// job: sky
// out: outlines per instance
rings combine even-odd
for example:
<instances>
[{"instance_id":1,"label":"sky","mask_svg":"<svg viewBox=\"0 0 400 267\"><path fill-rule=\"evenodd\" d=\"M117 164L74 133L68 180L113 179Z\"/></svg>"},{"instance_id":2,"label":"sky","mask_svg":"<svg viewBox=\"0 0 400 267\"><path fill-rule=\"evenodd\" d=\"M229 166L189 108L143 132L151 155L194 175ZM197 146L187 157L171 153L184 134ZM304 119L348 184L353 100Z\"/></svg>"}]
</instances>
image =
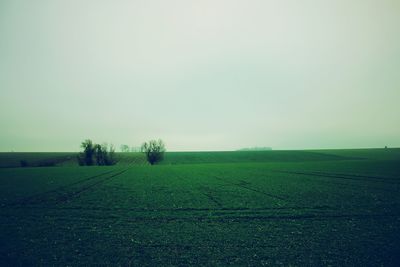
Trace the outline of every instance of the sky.
<instances>
[{"instance_id":1,"label":"sky","mask_svg":"<svg viewBox=\"0 0 400 267\"><path fill-rule=\"evenodd\" d=\"M107 142L118 146L122 144L137 146L150 139L159 138L165 140L167 151L233 150L245 147L266 146L278 149L400 147L400 1L396 0L275 0L203 0L199 1L177 0L144 0L140 1L82 0L1 0L0 5L0 151L78 151L82 140L89 138L98 143Z\"/></svg>"}]
</instances>

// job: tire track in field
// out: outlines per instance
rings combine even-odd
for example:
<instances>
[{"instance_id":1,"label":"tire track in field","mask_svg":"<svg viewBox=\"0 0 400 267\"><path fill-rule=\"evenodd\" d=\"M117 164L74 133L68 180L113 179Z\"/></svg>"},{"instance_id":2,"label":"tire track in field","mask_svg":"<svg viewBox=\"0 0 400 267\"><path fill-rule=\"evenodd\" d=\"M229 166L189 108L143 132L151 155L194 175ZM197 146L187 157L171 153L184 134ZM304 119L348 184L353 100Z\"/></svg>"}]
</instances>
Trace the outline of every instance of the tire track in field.
<instances>
[{"instance_id":1,"label":"tire track in field","mask_svg":"<svg viewBox=\"0 0 400 267\"><path fill-rule=\"evenodd\" d=\"M353 177L368 178L380 180L388 180L399 181L399 179L394 177L373 176L369 175L364 175L348 173L338 173L328 172L316 171L312 171L310 172L321 174L329 174L340 175Z\"/></svg>"},{"instance_id":2,"label":"tire track in field","mask_svg":"<svg viewBox=\"0 0 400 267\"><path fill-rule=\"evenodd\" d=\"M88 185L86 185L77 190L70 193L66 195L56 198L56 203L59 204L66 202L68 202L79 196L81 194L87 191L88 191L94 187L120 175L126 172L129 168L127 168L112 175L104 178L100 180L95 181L95 182Z\"/></svg>"},{"instance_id":3,"label":"tire track in field","mask_svg":"<svg viewBox=\"0 0 400 267\"><path fill-rule=\"evenodd\" d=\"M117 219L119 221L161 223L168 222L231 222L254 221L270 221L317 220L321 221L334 219L357 220L382 220L390 218L400 220L400 212L380 212L356 211L355 213L338 210L332 207L316 206L314 207L300 207L252 208L228 208L206 209L161 209L149 210L145 209L105 208L84 208L52 207L57 210L75 210L80 213L74 215L74 220L86 221L109 220L113 220ZM56 216L61 220L70 220L72 214L63 212L64 216ZM43 216L43 214L35 212L27 214L29 216ZM81 211L98 211L98 213L81 213ZM159 214L161 210L169 214ZM133 211L135 214L128 214L127 211ZM46 210L50 207L38 207ZM111 214L106 211L112 211ZM32 208L38 209L37 206Z\"/></svg>"},{"instance_id":4,"label":"tire track in field","mask_svg":"<svg viewBox=\"0 0 400 267\"><path fill-rule=\"evenodd\" d=\"M387 187L383 187L381 186L386 186L386 184L378 186L374 184L375 185L367 184L356 184L347 182L336 182L339 180L334 180L332 179L330 180L326 179L328 180L324 180L318 181L325 184L326 184L344 187L347 188L352 188L352 190L360 190L360 188L363 188L369 190L380 191L384 191L388 193L397 194L400 192L399 189L396 189L392 187L388 188Z\"/></svg>"},{"instance_id":5,"label":"tire track in field","mask_svg":"<svg viewBox=\"0 0 400 267\"><path fill-rule=\"evenodd\" d=\"M216 204L217 206L222 208L223 206L220 200L215 197L212 193L212 189L210 187L206 186L201 186L197 189L199 189L201 194L205 196L212 202Z\"/></svg>"},{"instance_id":6,"label":"tire track in field","mask_svg":"<svg viewBox=\"0 0 400 267\"><path fill-rule=\"evenodd\" d=\"M387 219L396 220L400 220L400 213L396 212L378 213L311 213L293 214L271 213L265 212L267 213L249 214L204 214L168 215L159 216L138 214L131 215L123 214L103 214L105 213L87 215L77 214L73 216L74 221L86 222L101 221L107 220L123 222L156 223L162 223L171 222L175 223L180 222L207 222L211 223L220 222L248 222L261 221L265 222L272 221L284 221L307 220L321 221L338 220L383 220ZM63 221L67 221L71 220L71 214L66 214L63 216L57 216L58 220ZM29 214L33 217L42 216L37 214Z\"/></svg>"},{"instance_id":7,"label":"tire track in field","mask_svg":"<svg viewBox=\"0 0 400 267\"><path fill-rule=\"evenodd\" d=\"M221 207L223 206L221 202L216 199L210 192L204 193L206 192L202 192L202 194L206 196L207 198L213 202L218 206Z\"/></svg>"},{"instance_id":8,"label":"tire track in field","mask_svg":"<svg viewBox=\"0 0 400 267\"><path fill-rule=\"evenodd\" d=\"M288 200L282 197L271 194L248 186L248 185L242 182L243 183L236 183L228 181L217 176L214 176L214 178L225 183L235 186L240 187L247 190L251 191L268 196L268 197L276 199L283 201L288 202Z\"/></svg>"},{"instance_id":9,"label":"tire track in field","mask_svg":"<svg viewBox=\"0 0 400 267\"><path fill-rule=\"evenodd\" d=\"M350 174L343 174L333 173L323 172L313 171L309 172L305 171L291 171L275 170L274 172L291 174L295 174L309 176L313 176L329 178L335 178L353 180L361 181L376 182L395 184L399 184L399 180L395 178L387 178L371 176L367 176ZM368 179L363 179L363 178L367 178Z\"/></svg>"},{"instance_id":10,"label":"tire track in field","mask_svg":"<svg viewBox=\"0 0 400 267\"><path fill-rule=\"evenodd\" d=\"M56 195L56 202L57 200L57 195L64 193L73 187L79 185L87 183L92 181L98 178L112 173L117 170L112 170L103 173L88 177L72 183L66 185L60 186L54 189L23 198L14 202L3 205L6 206L14 206L32 204L38 204L51 201L53 199L50 197ZM101 179L94 182L94 185L90 186L91 187L101 182L106 181L108 177L104 178L106 179ZM85 189L88 186L84 186ZM123 170L125 171L129 169ZM72 192L73 194L76 192ZM66 195L70 195L70 193ZM77 190L80 191L82 190Z\"/></svg>"},{"instance_id":11,"label":"tire track in field","mask_svg":"<svg viewBox=\"0 0 400 267\"><path fill-rule=\"evenodd\" d=\"M114 170L106 172L103 173L88 177L66 185L60 186L54 189L36 194L31 196L25 197L14 202L9 204L6 204L7 206L10 205L10 206L15 205L22 205L26 204L31 203L36 200L36 201L41 202L45 201L47 195L58 193L71 187L79 184L84 183L107 174L114 172Z\"/></svg>"},{"instance_id":12,"label":"tire track in field","mask_svg":"<svg viewBox=\"0 0 400 267\"><path fill-rule=\"evenodd\" d=\"M245 222L264 221L262 222L271 221L287 221L304 220L325 221L334 219L339 220L369 220L373 219L378 220L384 220L389 218L400 219L400 213L387 213L381 214L377 213L371 214L360 213L352 214L349 213L345 214L315 214L312 213L308 214L266 214L232 215L222 215L210 216L206 215L202 216L189 216L185 217L177 216L162 216L158 217L140 216L125 218L118 217L122 220L126 220L130 222L144 222L144 221L160 223L169 222L229 222L227 223L236 222L240 222L247 221ZM98 220L104 219L103 217L99 217ZM81 217L83 221L88 219ZM95 219L94 217L87 220Z\"/></svg>"},{"instance_id":13,"label":"tire track in field","mask_svg":"<svg viewBox=\"0 0 400 267\"><path fill-rule=\"evenodd\" d=\"M146 208L128 208L118 207L120 208L110 207L93 206L85 207L51 207L29 206L29 209L51 209L51 208L59 210L86 211L97 211L104 212L108 211L135 212L152 212L150 213L169 212L181 213L190 212L247 212L278 211L286 210L290 211L297 210L337 210L337 208L332 206L298 206L276 207L257 207L253 208L245 207L231 207L209 208L190 208L192 207L184 208L156 208L152 209ZM370 206L359 206L359 208L366 208ZM25 207L15 207L18 208L27 208Z\"/></svg>"}]
</instances>

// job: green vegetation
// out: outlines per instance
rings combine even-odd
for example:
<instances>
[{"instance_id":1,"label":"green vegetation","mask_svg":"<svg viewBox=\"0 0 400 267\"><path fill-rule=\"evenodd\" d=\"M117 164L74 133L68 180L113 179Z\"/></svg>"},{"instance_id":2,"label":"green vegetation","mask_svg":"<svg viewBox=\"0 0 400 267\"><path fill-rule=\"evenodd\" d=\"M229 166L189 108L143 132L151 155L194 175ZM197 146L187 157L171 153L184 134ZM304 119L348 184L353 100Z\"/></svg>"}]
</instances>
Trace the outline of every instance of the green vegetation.
<instances>
[{"instance_id":1,"label":"green vegetation","mask_svg":"<svg viewBox=\"0 0 400 267\"><path fill-rule=\"evenodd\" d=\"M215 163L229 163L260 162L258 163L285 162L324 161L357 160L375 159L378 160L389 160L400 159L400 149L396 148L390 148L388 149L359 149L337 150L309 150L255 151L213 152L165 152L163 161L159 163L164 165L177 164L192 164ZM43 153L22 152L0 153L0 168L11 167L21 167L20 161L25 160L29 167L58 166L75 166L79 164L76 159L77 154L72 152L64 153ZM123 153L115 153L116 164L120 166L127 165L142 165L147 163L146 155L138 152L125 152Z\"/></svg>"},{"instance_id":2,"label":"green vegetation","mask_svg":"<svg viewBox=\"0 0 400 267\"><path fill-rule=\"evenodd\" d=\"M61 152L25 152L0 152L0 168L13 167L26 167L63 166L70 166L77 165L77 159L76 161L77 153L68 152L70 153ZM24 164L26 166L20 166ZM22 164L22 162L26 162Z\"/></svg>"},{"instance_id":3,"label":"green vegetation","mask_svg":"<svg viewBox=\"0 0 400 267\"><path fill-rule=\"evenodd\" d=\"M115 150L112 144L109 148L106 143L101 145L99 144L94 144L89 138L80 144L84 151L78 155L78 161L79 165L84 166L82 165L91 166L95 164L99 166L108 165L112 165L116 164L115 154Z\"/></svg>"},{"instance_id":4,"label":"green vegetation","mask_svg":"<svg viewBox=\"0 0 400 267\"><path fill-rule=\"evenodd\" d=\"M160 139L158 140L151 140L142 144L141 149L141 150L146 156L147 161L152 165L153 165L163 160L165 151L166 151L165 146L162 140Z\"/></svg>"},{"instance_id":5,"label":"green vegetation","mask_svg":"<svg viewBox=\"0 0 400 267\"><path fill-rule=\"evenodd\" d=\"M21 159L34 163L53 158L59 167L0 168L0 266L65 265L118 265L122 266L167 265L195 266L202 265L236 265L379 266L396 266L400 260L400 149L373 149L365 150L271 151L166 153L163 164L148 166L143 153L116 153L119 161L115 166L78 167L73 154L17 153L1 153L0 157L2 166L9 164L18 166Z\"/></svg>"}]
</instances>

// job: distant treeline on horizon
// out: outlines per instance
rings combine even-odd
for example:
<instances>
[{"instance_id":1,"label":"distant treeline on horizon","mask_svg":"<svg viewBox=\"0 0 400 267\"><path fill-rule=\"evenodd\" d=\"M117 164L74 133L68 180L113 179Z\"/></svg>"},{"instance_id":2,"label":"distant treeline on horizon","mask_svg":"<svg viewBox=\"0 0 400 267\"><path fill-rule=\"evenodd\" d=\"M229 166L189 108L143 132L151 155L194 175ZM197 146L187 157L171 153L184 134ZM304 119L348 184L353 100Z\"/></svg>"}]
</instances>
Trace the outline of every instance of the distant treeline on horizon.
<instances>
[{"instance_id":1,"label":"distant treeline on horizon","mask_svg":"<svg viewBox=\"0 0 400 267\"><path fill-rule=\"evenodd\" d=\"M245 148L239 149L236 151L263 151L272 150L272 148L270 147L248 147L250 148Z\"/></svg>"}]
</instances>

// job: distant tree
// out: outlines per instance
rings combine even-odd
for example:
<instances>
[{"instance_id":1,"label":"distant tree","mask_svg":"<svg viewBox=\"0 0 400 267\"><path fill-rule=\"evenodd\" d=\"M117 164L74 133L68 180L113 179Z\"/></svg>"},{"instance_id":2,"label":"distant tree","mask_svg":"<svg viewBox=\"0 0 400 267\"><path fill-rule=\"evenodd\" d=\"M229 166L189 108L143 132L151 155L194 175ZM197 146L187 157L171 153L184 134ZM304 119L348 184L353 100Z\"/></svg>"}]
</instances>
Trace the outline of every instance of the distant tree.
<instances>
[{"instance_id":1,"label":"distant tree","mask_svg":"<svg viewBox=\"0 0 400 267\"><path fill-rule=\"evenodd\" d=\"M142 144L141 148L141 152L143 152L146 156L148 162L152 165L163 160L164 154L166 150L165 147L164 142L160 139L158 140L151 140Z\"/></svg>"},{"instance_id":2,"label":"distant tree","mask_svg":"<svg viewBox=\"0 0 400 267\"><path fill-rule=\"evenodd\" d=\"M115 147L111 144L108 150L106 145L106 147L104 147L107 157L106 155L105 161L105 165L115 165L117 161L115 155Z\"/></svg>"},{"instance_id":3,"label":"distant tree","mask_svg":"<svg viewBox=\"0 0 400 267\"><path fill-rule=\"evenodd\" d=\"M124 144L120 146L121 153L122 152L130 152L130 149L128 145Z\"/></svg>"},{"instance_id":4,"label":"distant tree","mask_svg":"<svg viewBox=\"0 0 400 267\"><path fill-rule=\"evenodd\" d=\"M88 140L83 141L81 147L85 150L78 155L78 161L79 165L85 165L90 166L95 164L99 166L106 165L112 165L116 164L115 149L112 144L109 149L107 143L101 144L94 144L91 140L87 139Z\"/></svg>"},{"instance_id":5,"label":"distant tree","mask_svg":"<svg viewBox=\"0 0 400 267\"><path fill-rule=\"evenodd\" d=\"M95 151L95 146L91 140L89 139L87 139L81 143L81 148L83 148L83 152L80 153L78 157L78 161L80 165L85 165L90 166L94 164L93 158Z\"/></svg>"},{"instance_id":6,"label":"distant tree","mask_svg":"<svg viewBox=\"0 0 400 267\"><path fill-rule=\"evenodd\" d=\"M96 144L94 146L95 151L94 155L96 162L97 165L102 166L100 165L105 165L105 161L107 156L107 151L108 150L104 149L104 145Z\"/></svg>"}]
</instances>

